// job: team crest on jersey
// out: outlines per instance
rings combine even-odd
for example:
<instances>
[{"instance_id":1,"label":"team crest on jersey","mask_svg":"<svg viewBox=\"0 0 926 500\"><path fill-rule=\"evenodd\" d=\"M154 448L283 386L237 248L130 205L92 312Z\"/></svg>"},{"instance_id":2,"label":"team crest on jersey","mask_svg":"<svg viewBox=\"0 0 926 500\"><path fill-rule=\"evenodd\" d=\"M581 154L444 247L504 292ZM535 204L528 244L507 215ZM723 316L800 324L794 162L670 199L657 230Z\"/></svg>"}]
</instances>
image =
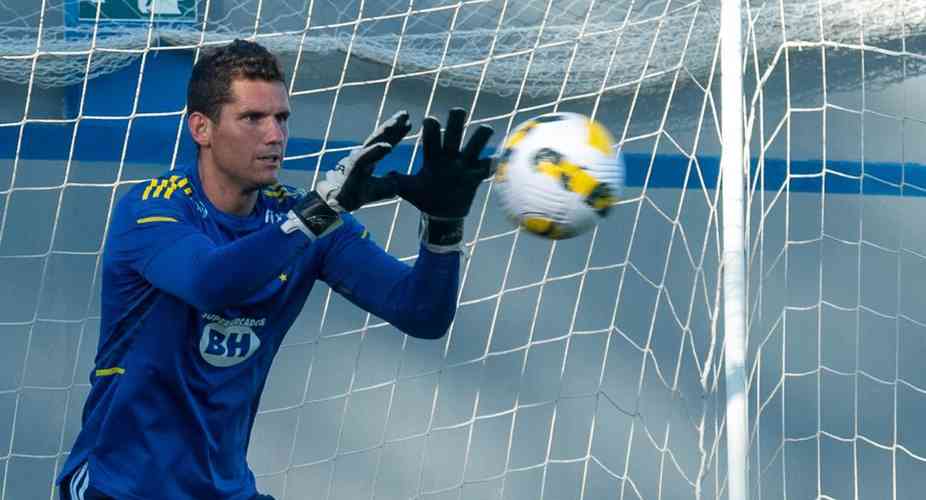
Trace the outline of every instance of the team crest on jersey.
<instances>
[{"instance_id":1,"label":"team crest on jersey","mask_svg":"<svg viewBox=\"0 0 926 500\"><path fill-rule=\"evenodd\" d=\"M211 365L219 367L229 367L240 363L251 357L260 347L261 343L253 328L262 326L266 323L266 319L240 318L230 320L214 314L207 313L202 316L210 323L206 323L201 334L199 349L204 360Z\"/></svg>"}]
</instances>

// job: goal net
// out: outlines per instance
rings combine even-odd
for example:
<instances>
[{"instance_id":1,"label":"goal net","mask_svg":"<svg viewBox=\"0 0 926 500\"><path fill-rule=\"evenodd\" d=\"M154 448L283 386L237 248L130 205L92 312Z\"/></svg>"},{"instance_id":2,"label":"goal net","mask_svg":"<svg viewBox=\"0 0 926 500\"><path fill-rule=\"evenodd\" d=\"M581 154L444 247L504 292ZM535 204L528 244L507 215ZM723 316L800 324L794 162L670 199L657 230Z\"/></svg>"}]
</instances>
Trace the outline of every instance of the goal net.
<instances>
[{"instance_id":1,"label":"goal net","mask_svg":"<svg viewBox=\"0 0 926 500\"><path fill-rule=\"evenodd\" d=\"M926 437L917 424L926 407L926 376L917 363L926 352L926 299L916 285L926 278L926 232L916 230L926 188L926 101L918 90L926 81L926 4L912 0L769 0L742 3L742 72L720 74L720 0L42 0L0 0L0 361L0 499L51 498L54 480L76 436L98 339L101 254L114 200L132 186L195 157L183 124L185 81L201 50L239 38L255 39L282 57L293 111L283 182L308 187L396 109L409 109L414 121L459 106L470 111L470 125L491 124L498 140L521 121L549 111L573 111L596 117L619 138L628 168L628 186L608 219L586 235L553 243L518 231L503 216L488 181L481 187L466 225L466 250L456 319L447 336L434 342L407 337L319 284L275 357L247 453L261 490L280 499L727 499L729 468L744 471L750 498L916 498L926 485ZM726 399L723 255L722 178L721 79L742 77L745 130L745 262L747 455L728 462ZM376 242L410 263L417 255L417 210L400 201L389 201L356 212ZM406 171L419 163L417 126L384 167Z\"/></svg>"}]
</instances>

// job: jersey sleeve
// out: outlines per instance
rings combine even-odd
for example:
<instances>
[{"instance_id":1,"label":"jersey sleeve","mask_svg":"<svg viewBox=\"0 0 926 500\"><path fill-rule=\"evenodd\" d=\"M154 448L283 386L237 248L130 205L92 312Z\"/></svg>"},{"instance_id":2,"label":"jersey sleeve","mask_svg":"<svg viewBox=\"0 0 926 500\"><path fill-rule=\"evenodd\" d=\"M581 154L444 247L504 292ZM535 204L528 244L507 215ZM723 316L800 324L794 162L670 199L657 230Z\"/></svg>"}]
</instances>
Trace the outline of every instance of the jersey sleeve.
<instances>
[{"instance_id":1,"label":"jersey sleeve","mask_svg":"<svg viewBox=\"0 0 926 500\"><path fill-rule=\"evenodd\" d=\"M441 254L431 252L422 246L418 258L412 267L389 254L366 236L366 231L353 217L344 216L347 229L333 238L325 254L320 274L321 278L335 290L356 305L390 323L411 336L422 338L439 338L445 334L454 316L459 281L460 255L456 252Z\"/></svg>"},{"instance_id":2,"label":"jersey sleeve","mask_svg":"<svg viewBox=\"0 0 926 500\"><path fill-rule=\"evenodd\" d=\"M163 179L155 179L150 185L131 190L119 203L111 230L110 251L154 286L177 297L203 311L216 311L243 303L279 274L288 263L309 246L310 240L300 233L285 234L276 224L268 224L261 229L227 244L217 244L203 229L197 220L200 216L192 199L179 187L172 192L167 188L157 191Z\"/></svg>"},{"instance_id":3,"label":"jersey sleeve","mask_svg":"<svg viewBox=\"0 0 926 500\"><path fill-rule=\"evenodd\" d=\"M111 234L110 249L115 251L137 271L144 269L150 261L172 243L201 232L192 222L193 201L190 197L191 191L183 191L184 183L180 192L169 190L170 177L166 187L162 185L162 177L136 187L122 197L115 211L110 229Z\"/></svg>"}]
</instances>

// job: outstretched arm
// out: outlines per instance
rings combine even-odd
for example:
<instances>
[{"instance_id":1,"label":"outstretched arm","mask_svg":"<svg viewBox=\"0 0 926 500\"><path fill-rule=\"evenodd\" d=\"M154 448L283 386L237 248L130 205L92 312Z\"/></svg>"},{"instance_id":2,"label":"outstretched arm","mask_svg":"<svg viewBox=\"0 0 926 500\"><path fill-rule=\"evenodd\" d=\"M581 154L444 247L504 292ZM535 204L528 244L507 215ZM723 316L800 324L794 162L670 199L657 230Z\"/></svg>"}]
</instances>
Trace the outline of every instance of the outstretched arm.
<instances>
[{"instance_id":1,"label":"outstretched arm","mask_svg":"<svg viewBox=\"0 0 926 500\"><path fill-rule=\"evenodd\" d=\"M448 115L446 130L442 137L440 123L432 117L424 119L422 126L423 166L413 176L393 172L384 177L371 176L375 161L362 164L349 158L346 167L328 174L319 189L325 199L349 200L353 192L375 192L378 200L396 193L421 210L420 236L422 244L418 259L413 267L405 265L369 241L355 236L338 241L325 254L322 276L333 288L361 307L398 327L409 335L425 338L443 337L453 318L459 283L459 252L463 236L463 224L478 186L490 174L490 159L479 157L493 132L489 126L479 126L461 151L466 112L456 107ZM401 113L397 115L404 127L408 115ZM404 128L394 137L399 140L408 130ZM340 207L360 205L341 202ZM360 154L369 149L369 139ZM375 197L363 196L364 203Z\"/></svg>"},{"instance_id":2,"label":"outstretched arm","mask_svg":"<svg viewBox=\"0 0 926 500\"><path fill-rule=\"evenodd\" d=\"M228 243L216 241L204 232L197 222L200 216L181 192L165 195L149 195L138 189L127 194L120 202L111 225L105 258L125 262L154 286L203 311L215 311L245 303L273 279L295 258L304 253L314 240L335 230L341 218L315 196L308 196L295 208L312 215L312 226L316 232L295 230L302 222L294 215L281 225L269 224L257 231ZM319 223L326 212L329 216L329 226ZM313 199L320 209L312 209Z\"/></svg>"},{"instance_id":3,"label":"outstretched arm","mask_svg":"<svg viewBox=\"0 0 926 500\"><path fill-rule=\"evenodd\" d=\"M139 262L137 269L152 285L175 296L202 311L217 311L244 303L271 281L295 258L309 246L310 240L301 234L285 234L278 225L269 225L247 236L226 245L217 245L207 236L180 222L160 221L143 230L152 242L168 242L148 259Z\"/></svg>"},{"instance_id":4,"label":"outstretched arm","mask_svg":"<svg viewBox=\"0 0 926 500\"><path fill-rule=\"evenodd\" d=\"M414 266L410 266L390 255L371 240L357 236L355 231L345 231L343 237L335 236L333 245L326 251L321 276L333 289L358 306L395 326L405 333L418 338L435 339L443 336L453 320L459 283L460 252L436 253L427 250L423 245Z\"/></svg>"}]
</instances>

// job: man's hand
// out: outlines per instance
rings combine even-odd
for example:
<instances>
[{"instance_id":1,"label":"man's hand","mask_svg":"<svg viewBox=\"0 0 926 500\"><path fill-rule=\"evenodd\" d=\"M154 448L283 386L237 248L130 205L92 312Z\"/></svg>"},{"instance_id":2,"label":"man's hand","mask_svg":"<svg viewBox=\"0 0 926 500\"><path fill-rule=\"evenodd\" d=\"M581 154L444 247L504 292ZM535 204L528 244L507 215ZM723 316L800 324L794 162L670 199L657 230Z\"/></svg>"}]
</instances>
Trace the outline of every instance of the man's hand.
<instances>
[{"instance_id":1,"label":"man's hand","mask_svg":"<svg viewBox=\"0 0 926 500\"><path fill-rule=\"evenodd\" d=\"M342 223L339 212L355 210L366 204L396 196L396 185L386 178L372 176L376 163L392 150L412 128L408 123L409 114L401 110L381 125L366 139L361 147L339 162L336 168L326 173L325 178L318 183L315 191L308 193L287 215L287 219L280 228L285 232L301 231L311 239L323 237L338 227Z\"/></svg>"},{"instance_id":2,"label":"man's hand","mask_svg":"<svg viewBox=\"0 0 926 500\"><path fill-rule=\"evenodd\" d=\"M440 123L433 117L423 119L422 128L423 162L420 170L412 175L390 172L385 179L392 181L398 194L421 211L420 237L426 248L435 253L459 252L463 236L463 221L469 210L479 184L491 174L491 159L479 157L494 130L490 127L481 124L472 135L464 148L460 150L466 116L466 112L458 107L449 111L446 129L442 139Z\"/></svg>"},{"instance_id":3,"label":"man's hand","mask_svg":"<svg viewBox=\"0 0 926 500\"><path fill-rule=\"evenodd\" d=\"M407 134L412 128L408 122L409 116L406 111L400 111L377 128L364 142L361 148L353 151L350 155L340 161L335 169L327 172L324 179L317 184L316 191L334 210L351 212L366 204L396 196L395 185L383 178L372 176L376 163L392 150Z\"/></svg>"},{"instance_id":4,"label":"man's hand","mask_svg":"<svg viewBox=\"0 0 926 500\"><path fill-rule=\"evenodd\" d=\"M420 170L412 176L393 172L388 175L394 179L398 195L426 214L438 219L462 219L467 215L479 184L491 174L491 158L479 158L493 132L493 128L481 124L472 135L464 148L460 150L466 116L465 109L455 108L448 113L447 125L442 140L440 123L433 117L424 118L422 126L423 163Z\"/></svg>"}]
</instances>

